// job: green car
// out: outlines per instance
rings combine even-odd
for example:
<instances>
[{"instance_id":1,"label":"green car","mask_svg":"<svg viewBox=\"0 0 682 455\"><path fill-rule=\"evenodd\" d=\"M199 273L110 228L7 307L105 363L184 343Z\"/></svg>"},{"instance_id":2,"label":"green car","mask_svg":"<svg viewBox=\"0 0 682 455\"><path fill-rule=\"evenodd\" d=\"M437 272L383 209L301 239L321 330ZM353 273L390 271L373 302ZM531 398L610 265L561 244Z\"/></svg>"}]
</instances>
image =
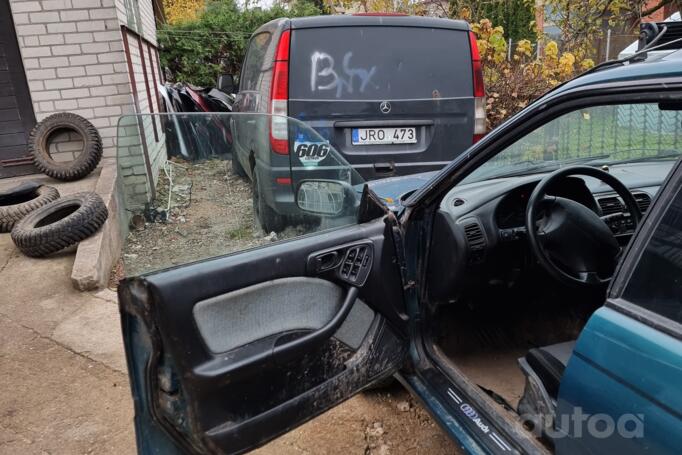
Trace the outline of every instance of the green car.
<instances>
[{"instance_id":1,"label":"green car","mask_svg":"<svg viewBox=\"0 0 682 455\"><path fill-rule=\"evenodd\" d=\"M682 50L655 61L610 63L553 90L504 123L417 188L400 187L400 177L388 183L403 198L390 211L382 201L395 202L393 196L381 194L382 182L356 190L357 179L323 180L302 171L293 176L297 207L303 212L338 224L321 224L320 231L256 248L128 278L119 287L122 326L136 414L138 453L241 453L258 447L393 375L416 397L450 436L468 453L675 454L682 450L682 166Z\"/></svg>"}]
</instances>

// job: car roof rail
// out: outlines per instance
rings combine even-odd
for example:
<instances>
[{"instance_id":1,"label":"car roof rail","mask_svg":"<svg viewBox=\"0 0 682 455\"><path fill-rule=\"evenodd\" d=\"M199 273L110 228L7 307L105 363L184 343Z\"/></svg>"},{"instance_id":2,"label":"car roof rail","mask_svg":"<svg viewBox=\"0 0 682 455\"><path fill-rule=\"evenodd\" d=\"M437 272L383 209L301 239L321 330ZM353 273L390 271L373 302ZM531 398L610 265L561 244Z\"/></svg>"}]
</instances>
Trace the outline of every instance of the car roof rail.
<instances>
[{"instance_id":1,"label":"car roof rail","mask_svg":"<svg viewBox=\"0 0 682 455\"><path fill-rule=\"evenodd\" d=\"M647 52L640 52L650 50L655 46L656 50L663 51L672 51L682 49L682 22L678 21L672 22L645 22L640 24L640 31L638 45L638 51L633 57L632 61L642 61L647 59Z\"/></svg>"}]
</instances>

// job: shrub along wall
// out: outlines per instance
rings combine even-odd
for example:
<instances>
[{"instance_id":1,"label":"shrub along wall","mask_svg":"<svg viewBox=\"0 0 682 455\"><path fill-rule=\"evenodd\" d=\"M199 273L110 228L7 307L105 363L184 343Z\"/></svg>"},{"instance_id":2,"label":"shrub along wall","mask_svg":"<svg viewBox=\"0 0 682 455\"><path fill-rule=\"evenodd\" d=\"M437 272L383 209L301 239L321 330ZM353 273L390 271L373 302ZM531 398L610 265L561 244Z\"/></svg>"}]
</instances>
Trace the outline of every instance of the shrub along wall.
<instances>
[{"instance_id":1,"label":"shrub along wall","mask_svg":"<svg viewBox=\"0 0 682 455\"><path fill-rule=\"evenodd\" d=\"M164 26L158 30L158 40L162 47L160 54L162 65L170 70L173 80L186 82L201 86L213 86L219 74L238 74L244 57L249 37L260 26L278 17L296 17L322 14L321 10L311 2L304 0L295 0L286 8L278 4L268 9L256 8L240 10L234 0L222 0L207 3L205 10L195 19L184 21L177 24Z\"/></svg>"}]
</instances>

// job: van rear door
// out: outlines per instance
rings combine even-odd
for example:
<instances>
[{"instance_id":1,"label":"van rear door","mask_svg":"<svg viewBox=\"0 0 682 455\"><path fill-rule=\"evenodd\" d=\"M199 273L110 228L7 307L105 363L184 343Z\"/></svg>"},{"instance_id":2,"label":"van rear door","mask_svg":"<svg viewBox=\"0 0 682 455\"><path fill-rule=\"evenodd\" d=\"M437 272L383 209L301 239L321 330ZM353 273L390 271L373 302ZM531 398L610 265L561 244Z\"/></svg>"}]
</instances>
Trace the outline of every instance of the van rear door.
<instances>
[{"instance_id":1,"label":"van rear door","mask_svg":"<svg viewBox=\"0 0 682 455\"><path fill-rule=\"evenodd\" d=\"M400 18L383 18L373 24L316 27L305 24L299 27L293 20L290 55L289 115L308 123L330 142L366 180L440 169L472 144L474 135L474 98L471 50L467 25L463 22L404 17ZM423 22L431 26L407 26Z\"/></svg>"}]
</instances>

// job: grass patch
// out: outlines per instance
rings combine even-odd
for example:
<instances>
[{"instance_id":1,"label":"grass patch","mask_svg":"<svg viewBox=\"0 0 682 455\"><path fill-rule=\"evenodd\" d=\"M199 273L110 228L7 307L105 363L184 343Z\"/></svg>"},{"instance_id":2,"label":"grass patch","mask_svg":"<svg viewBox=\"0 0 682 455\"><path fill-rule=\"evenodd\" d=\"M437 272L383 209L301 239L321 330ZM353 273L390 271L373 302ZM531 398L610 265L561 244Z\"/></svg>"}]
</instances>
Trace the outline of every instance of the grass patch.
<instances>
[{"instance_id":1,"label":"grass patch","mask_svg":"<svg viewBox=\"0 0 682 455\"><path fill-rule=\"evenodd\" d=\"M252 235L252 229L247 226L240 226L235 228L227 230L226 234L229 239L234 240L241 240L247 238Z\"/></svg>"}]
</instances>

